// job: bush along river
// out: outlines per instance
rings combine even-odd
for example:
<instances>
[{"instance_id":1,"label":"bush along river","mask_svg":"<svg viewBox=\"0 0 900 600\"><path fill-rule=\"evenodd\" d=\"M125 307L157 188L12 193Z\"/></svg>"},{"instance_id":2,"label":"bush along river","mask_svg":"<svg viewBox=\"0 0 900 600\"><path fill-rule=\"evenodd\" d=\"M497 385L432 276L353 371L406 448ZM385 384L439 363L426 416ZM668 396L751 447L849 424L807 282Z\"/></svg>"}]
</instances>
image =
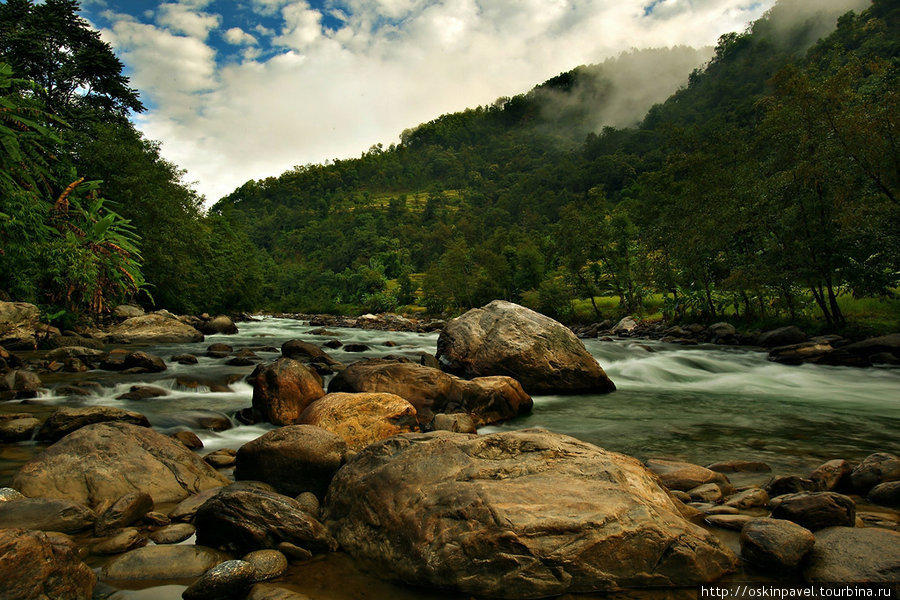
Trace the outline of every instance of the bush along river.
<instances>
[{"instance_id":1,"label":"bush along river","mask_svg":"<svg viewBox=\"0 0 900 600\"><path fill-rule=\"evenodd\" d=\"M232 325L162 313L126 318L108 330L55 335L55 351L4 351L0 411L0 568L9 598L76 598L161 599L539 598L574 593L583 597L692 595L702 584L898 582L900 570L900 368L888 365L864 368L775 362L763 351L713 344L684 345L630 338L577 340L566 328L530 310L499 300L427 333L403 320L369 320L377 329L267 316Z\"/></svg>"}]
</instances>

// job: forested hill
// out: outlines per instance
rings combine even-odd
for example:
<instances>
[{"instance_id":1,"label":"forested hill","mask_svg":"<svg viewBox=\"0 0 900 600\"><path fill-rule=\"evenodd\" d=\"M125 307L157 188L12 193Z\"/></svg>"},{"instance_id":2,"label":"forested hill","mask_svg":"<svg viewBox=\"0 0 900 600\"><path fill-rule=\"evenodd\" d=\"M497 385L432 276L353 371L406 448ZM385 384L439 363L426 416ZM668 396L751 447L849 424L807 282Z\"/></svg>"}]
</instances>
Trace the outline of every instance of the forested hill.
<instances>
[{"instance_id":1,"label":"forested hill","mask_svg":"<svg viewBox=\"0 0 900 600\"><path fill-rule=\"evenodd\" d=\"M524 302L552 315L567 318L573 299L615 294L621 301L619 312L637 312L648 294L664 293L669 316L695 315L710 319L727 311L734 317L817 314L833 324L843 322L839 294L881 295L898 286L900 163L897 81L900 44L897 2L878 0L858 14L812 9L797 1L781 1L746 32L723 35L705 67L693 71L683 87L658 105L668 92L647 89L634 74L638 65L687 65L703 60L693 49L634 52L597 66L580 67L550 80L527 93L436 119L403 133L398 145L373 147L359 158L296 168L276 178L249 182L213 206L212 212L248 235L269 263L266 287L246 291L245 300L282 309L316 311L348 309L387 310L416 301L435 312L461 310L499 297ZM643 102L644 116L626 110ZM631 82L614 78L631 72Z\"/></svg>"}]
</instances>

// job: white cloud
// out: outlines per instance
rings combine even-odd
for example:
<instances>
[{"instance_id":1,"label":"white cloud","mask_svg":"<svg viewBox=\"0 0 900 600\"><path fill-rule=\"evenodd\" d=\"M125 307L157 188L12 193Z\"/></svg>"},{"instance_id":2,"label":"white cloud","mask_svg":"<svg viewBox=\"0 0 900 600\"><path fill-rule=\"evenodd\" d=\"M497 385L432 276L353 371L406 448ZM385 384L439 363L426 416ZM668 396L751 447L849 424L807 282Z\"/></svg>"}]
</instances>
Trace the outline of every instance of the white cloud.
<instances>
[{"instance_id":1,"label":"white cloud","mask_svg":"<svg viewBox=\"0 0 900 600\"><path fill-rule=\"evenodd\" d=\"M646 17L644 9L650 0L346 0L326 2L326 12L342 22L338 31L323 28L324 15L302 0L253 0L254 9L282 17L278 34L260 25L252 30L258 37L235 27L222 34L232 44L272 41L285 52L263 60L257 46L242 48L242 59L216 66L214 49L202 41L211 23L204 20L193 38L173 35L172 31L184 32L188 26L167 30L122 19L105 34L131 69L133 83L153 107L137 121L149 138L161 140L164 155L188 171L188 179L198 181L198 189L212 202L250 179L277 175L295 165L357 155L375 143L395 143L400 132L445 113L492 102L498 97L521 93L552 76L581 64L597 63L631 48L713 45L722 33L741 30L773 4L774 0L664 0ZM203 0L191 4L195 16L206 4Z\"/></svg>"},{"instance_id":2,"label":"white cloud","mask_svg":"<svg viewBox=\"0 0 900 600\"><path fill-rule=\"evenodd\" d=\"M177 3L165 3L160 5L157 10L156 21L159 26L166 28L176 33L181 33L202 40L207 38L211 30L217 28L221 22L221 16L197 11L209 2L199 0Z\"/></svg>"},{"instance_id":3,"label":"white cloud","mask_svg":"<svg viewBox=\"0 0 900 600\"><path fill-rule=\"evenodd\" d=\"M232 27L225 32L224 37L229 44L236 45L254 45L258 44L258 40L253 35L248 33L237 27Z\"/></svg>"}]
</instances>

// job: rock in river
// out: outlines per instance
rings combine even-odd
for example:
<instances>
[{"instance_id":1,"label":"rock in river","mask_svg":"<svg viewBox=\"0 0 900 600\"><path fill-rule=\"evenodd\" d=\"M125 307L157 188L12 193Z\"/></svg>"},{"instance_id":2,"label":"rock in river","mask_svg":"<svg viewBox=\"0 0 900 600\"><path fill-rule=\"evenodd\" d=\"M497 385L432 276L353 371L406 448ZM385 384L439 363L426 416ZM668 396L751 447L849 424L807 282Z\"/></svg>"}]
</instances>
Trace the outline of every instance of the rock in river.
<instances>
[{"instance_id":1,"label":"rock in river","mask_svg":"<svg viewBox=\"0 0 900 600\"><path fill-rule=\"evenodd\" d=\"M638 461L559 434L535 429L476 436L443 432L400 435L366 447L336 474L326 500L326 519L344 550L358 559L370 560L378 573L414 584L452 589L479 596L510 598L537 598L560 594L640 587L688 586L713 581L734 568L737 559L714 535L682 518L676 503Z\"/></svg>"},{"instance_id":2,"label":"rock in river","mask_svg":"<svg viewBox=\"0 0 900 600\"><path fill-rule=\"evenodd\" d=\"M184 323L174 316L166 312L158 312L128 319L110 329L108 341L114 344L146 344L187 343L203 341L204 337L202 333L193 327Z\"/></svg>"},{"instance_id":3,"label":"rock in river","mask_svg":"<svg viewBox=\"0 0 900 600\"><path fill-rule=\"evenodd\" d=\"M228 484L228 479L218 473L182 444L151 429L123 423L99 423L80 428L53 445L24 465L13 478L13 487L30 497L65 498L93 506L105 501L114 501L131 492L146 492L158 503L175 502L201 490Z\"/></svg>"},{"instance_id":4,"label":"rock in river","mask_svg":"<svg viewBox=\"0 0 900 600\"><path fill-rule=\"evenodd\" d=\"M280 358L272 362L258 365L250 376L253 383L253 395L252 399L253 411L257 418L278 425L289 425L297 423L301 414L309 404L325 395L320 377L300 362L289 358Z\"/></svg>"},{"instance_id":5,"label":"rock in river","mask_svg":"<svg viewBox=\"0 0 900 600\"><path fill-rule=\"evenodd\" d=\"M528 394L603 393L614 391L615 386L578 338L567 328L556 321L529 309L509 302L496 300L482 308L471 310L459 317L448 322L438 338L437 357L444 370L467 378L494 375L504 375L516 378Z\"/></svg>"},{"instance_id":6,"label":"rock in river","mask_svg":"<svg viewBox=\"0 0 900 600\"><path fill-rule=\"evenodd\" d=\"M300 423L320 427L340 436L351 449L358 450L374 442L398 434L417 430L416 409L408 402L397 395L385 393L331 393L315 401L306 408L300 418Z\"/></svg>"},{"instance_id":7,"label":"rock in river","mask_svg":"<svg viewBox=\"0 0 900 600\"><path fill-rule=\"evenodd\" d=\"M832 527L816 532L816 542L809 556L808 565L804 573L807 580L813 582L855 583L894 582L900 581L900 532L876 528L862 528Z\"/></svg>"},{"instance_id":8,"label":"rock in river","mask_svg":"<svg viewBox=\"0 0 900 600\"><path fill-rule=\"evenodd\" d=\"M114 407L103 406L69 407L64 406L55 410L47 419L41 427L37 435L37 439L54 442L62 438L70 433L87 425L103 422L123 422L144 427L151 426L148 420L143 414Z\"/></svg>"},{"instance_id":9,"label":"rock in river","mask_svg":"<svg viewBox=\"0 0 900 600\"><path fill-rule=\"evenodd\" d=\"M21 529L0 529L0 579L3 589L0 593L5 600L45 600L49 599L90 600L97 579L92 570L77 557L75 544L63 541L59 536L51 536L41 532Z\"/></svg>"}]
</instances>

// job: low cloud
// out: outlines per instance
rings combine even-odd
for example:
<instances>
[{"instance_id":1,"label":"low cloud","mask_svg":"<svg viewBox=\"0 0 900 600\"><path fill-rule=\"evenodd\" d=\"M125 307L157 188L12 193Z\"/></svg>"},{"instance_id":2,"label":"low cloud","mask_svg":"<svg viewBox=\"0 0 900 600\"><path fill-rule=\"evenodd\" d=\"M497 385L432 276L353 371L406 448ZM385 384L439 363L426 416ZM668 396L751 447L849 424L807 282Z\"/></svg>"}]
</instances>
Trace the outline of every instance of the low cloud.
<instances>
[{"instance_id":1,"label":"low cloud","mask_svg":"<svg viewBox=\"0 0 900 600\"><path fill-rule=\"evenodd\" d=\"M621 0L328 0L322 13L304 1L252 0L255 9L281 18L277 33L260 26L251 33L235 28L222 33L231 44L247 43L248 36L278 53L246 52L240 60L216 61L215 50L199 36L163 23L144 25L123 18L103 33L130 68L133 83L153 109L139 116L137 124L151 138L161 140L164 155L188 171L188 179L197 181L197 189L213 202L250 179L277 175L294 165L357 156L374 143L396 143L400 132L445 113L490 103L500 96L514 95L577 65L597 63L633 48L713 45L722 32L740 31L772 5L772 0L750 3L745 0L664 0L646 15L647 1ZM632 80L653 79L658 92L665 74L633 72ZM617 123L634 116L621 106L609 118ZM216 5L194 4L195 14ZM670 2L669 14L658 13Z\"/></svg>"}]
</instances>

